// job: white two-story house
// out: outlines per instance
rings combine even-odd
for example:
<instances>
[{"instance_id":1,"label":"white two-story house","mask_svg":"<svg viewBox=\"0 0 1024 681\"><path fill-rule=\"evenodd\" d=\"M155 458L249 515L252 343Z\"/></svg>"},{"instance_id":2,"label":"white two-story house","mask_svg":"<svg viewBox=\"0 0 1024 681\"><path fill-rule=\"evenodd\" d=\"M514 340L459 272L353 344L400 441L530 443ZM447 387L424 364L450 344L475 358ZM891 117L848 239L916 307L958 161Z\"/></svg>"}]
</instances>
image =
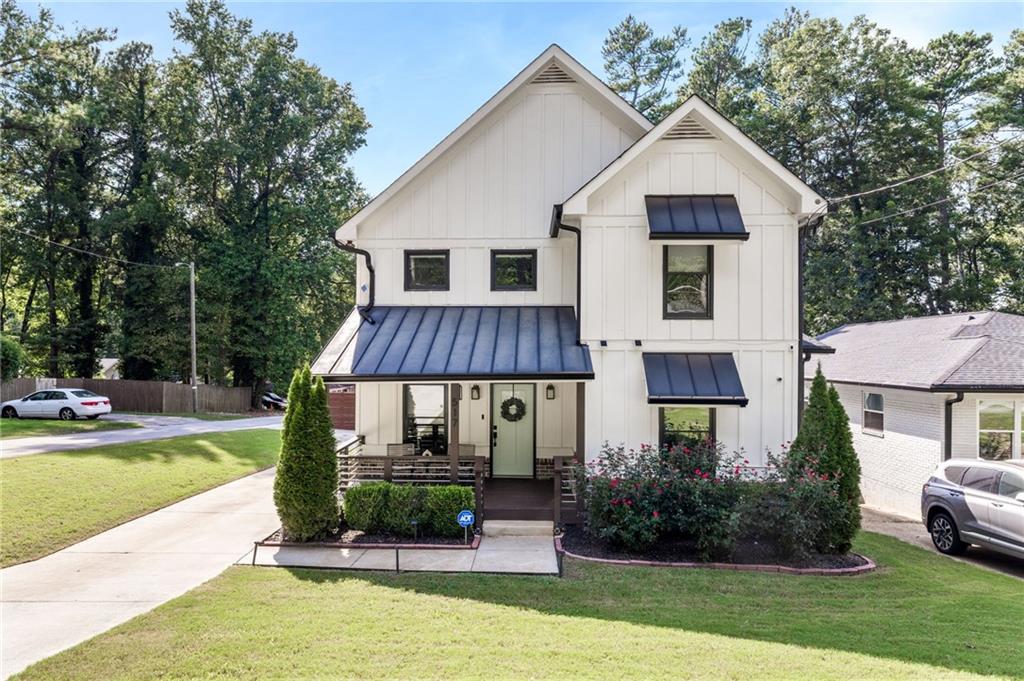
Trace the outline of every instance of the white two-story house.
<instances>
[{"instance_id":1,"label":"white two-story house","mask_svg":"<svg viewBox=\"0 0 1024 681\"><path fill-rule=\"evenodd\" d=\"M802 380L798 251L802 226L824 211L817 194L700 98L692 97L655 126L560 48L552 45L438 145L336 231L337 244L357 254L357 306L313 364L314 374L356 386L356 429L365 455L485 456L487 476L494 481L549 478L556 457L596 458L604 444L670 443L710 435L730 450L743 450L753 466L796 435Z\"/></svg>"}]
</instances>

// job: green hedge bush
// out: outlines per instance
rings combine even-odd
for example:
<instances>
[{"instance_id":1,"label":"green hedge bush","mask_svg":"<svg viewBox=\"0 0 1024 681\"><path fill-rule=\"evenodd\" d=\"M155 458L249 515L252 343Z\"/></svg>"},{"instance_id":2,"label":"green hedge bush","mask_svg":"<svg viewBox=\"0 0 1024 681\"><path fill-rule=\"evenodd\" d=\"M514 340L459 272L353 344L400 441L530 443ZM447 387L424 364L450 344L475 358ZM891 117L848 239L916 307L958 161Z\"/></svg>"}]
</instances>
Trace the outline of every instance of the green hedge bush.
<instances>
[{"instance_id":1,"label":"green hedge bush","mask_svg":"<svg viewBox=\"0 0 1024 681\"><path fill-rule=\"evenodd\" d=\"M343 498L344 516L350 528L373 534L388 534L397 536L410 537L414 535L412 520L417 521L419 536L444 537L459 537L463 532L456 519L458 513L464 509L475 510L475 498L473 488L454 485L428 486L403 485L384 482L377 482L358 485L346 491Z\"/></svg>"}]
</instances>

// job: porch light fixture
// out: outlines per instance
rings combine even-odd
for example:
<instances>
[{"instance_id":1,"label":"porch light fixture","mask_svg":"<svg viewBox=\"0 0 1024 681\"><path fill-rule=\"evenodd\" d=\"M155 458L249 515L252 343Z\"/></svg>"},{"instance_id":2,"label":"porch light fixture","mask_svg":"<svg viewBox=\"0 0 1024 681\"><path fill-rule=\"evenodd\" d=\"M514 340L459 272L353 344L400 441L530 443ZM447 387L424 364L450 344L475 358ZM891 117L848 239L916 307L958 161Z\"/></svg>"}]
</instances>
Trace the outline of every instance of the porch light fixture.
<instances>
[{"instance_id":1,"label":"porch light fixture","mask_svg":"<svg viewBox=\"0 0 1024 681\"><path fill-rule=\"evenodd\" d=\"M479 385L471 385L470 395L472 400L480 400L480 389Z\"/></svg>"},{"instance_id":2,"label":"porch light fixture","mask_svg":"<svg viewBox=\"0 0 1024 681\"><path fill-rule=\"evenodd\" d=\"M553 384L548 384L546 387L546 399L550 400L554 400L556 396L555 388Z\"/></svg>"}]
</instances>

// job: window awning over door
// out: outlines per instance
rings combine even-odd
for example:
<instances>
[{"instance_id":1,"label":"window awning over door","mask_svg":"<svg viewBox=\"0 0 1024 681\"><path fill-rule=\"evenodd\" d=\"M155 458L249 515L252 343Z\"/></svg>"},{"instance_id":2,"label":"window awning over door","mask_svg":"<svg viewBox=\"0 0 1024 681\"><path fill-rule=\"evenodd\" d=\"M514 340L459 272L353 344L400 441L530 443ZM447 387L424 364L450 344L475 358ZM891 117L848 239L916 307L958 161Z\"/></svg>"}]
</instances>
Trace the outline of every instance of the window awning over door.
<instances>
[{"instance_id":1,"label":"window awning over door","mask_svg":"<svg viewBox=\"0 0 1024 681\"><path fill-rule=\"evenodd\" d=\"M649 239L657 240L748 240L750 236L744 225L735 196L731 195L646 195L645 199L649 228Z\"/></svg>"},{"instance_id":2,"label":"window awning over door","mask_svg":"<svg viewBox=\"0 0 1024 681\"><path fill-rule=\"evenodd\" d=\"M367 381L545 380L583 380L595 378L588 349L576 343L576 323L573 308L558 306L478 307L448 306L377 306L368 312L371 324L354 309L312 365L312 374L342 382Z\"/></svg>"},{"instance_id":3,"label":"window awning over door","mask_svg":"<svg viewBox=\"0 0 1024 681\"><path fill-rule=\"evenodd\" d=\"M649 404L668 405L703 405L707 406L726 405L746 406L749 399L745 396L734 357L728 353L643 353L643 359Z\"/></svg>"}]
</instances>

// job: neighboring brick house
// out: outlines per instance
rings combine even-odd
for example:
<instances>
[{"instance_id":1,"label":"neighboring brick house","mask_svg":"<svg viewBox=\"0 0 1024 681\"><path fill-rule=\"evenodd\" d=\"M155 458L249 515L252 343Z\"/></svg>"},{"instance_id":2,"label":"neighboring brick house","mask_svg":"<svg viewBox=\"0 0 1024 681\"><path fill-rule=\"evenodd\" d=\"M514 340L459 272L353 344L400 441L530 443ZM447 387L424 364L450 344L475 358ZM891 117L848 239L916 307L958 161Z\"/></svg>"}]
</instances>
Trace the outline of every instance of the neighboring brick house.
<instances>
[{"instance_id":1,"label":"neighboring brick house","mask_svg":"<svg viewBox=\"0 0 1024 681\"><path fill-rule=\"evenodd\" d=\"M806 373L809 379L819 361L826 378L835 385L848 415L862 469L862 491L866 504L915 518L919 513L920 489L938 462L950 458L1021 459L1024 448L1024 317L999 312L976 312L842 326L818 337L836 352L818 355L807 364Z\"/></svg>"}]
</instances>

